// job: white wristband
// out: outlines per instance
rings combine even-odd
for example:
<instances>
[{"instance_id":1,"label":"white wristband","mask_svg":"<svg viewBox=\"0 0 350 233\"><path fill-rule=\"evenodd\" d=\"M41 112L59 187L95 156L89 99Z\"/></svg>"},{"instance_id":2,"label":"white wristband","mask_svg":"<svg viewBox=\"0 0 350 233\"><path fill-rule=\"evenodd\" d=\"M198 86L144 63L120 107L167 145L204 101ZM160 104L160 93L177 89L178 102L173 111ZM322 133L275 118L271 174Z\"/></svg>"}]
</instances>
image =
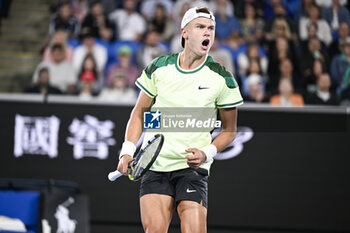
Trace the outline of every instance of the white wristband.
<instances>
[{"instance_id":1,"label":"white wristband","mask_svg":"<svg viewBox=\"0 0 350 233\"><path fill-rule=\"evenodd\" d=\"M205 163L207 163L211 161L217 153L217 149L215 145L211 144L201 149L206 155L206 159Z\"/></svg>"},{"instance_id":2,"label":"white wristband","mask_svg":"<svg viewBox=\"0 0 350 233\"><path fill-rule=\"evenodd\" d=\"M133 143L129 141L124 141L123 145L122 143L122 148L120 152L119 159L120 160L123 155L130 155L132 158L136 150L136 145Z\"/></svg>"}]
</instances>

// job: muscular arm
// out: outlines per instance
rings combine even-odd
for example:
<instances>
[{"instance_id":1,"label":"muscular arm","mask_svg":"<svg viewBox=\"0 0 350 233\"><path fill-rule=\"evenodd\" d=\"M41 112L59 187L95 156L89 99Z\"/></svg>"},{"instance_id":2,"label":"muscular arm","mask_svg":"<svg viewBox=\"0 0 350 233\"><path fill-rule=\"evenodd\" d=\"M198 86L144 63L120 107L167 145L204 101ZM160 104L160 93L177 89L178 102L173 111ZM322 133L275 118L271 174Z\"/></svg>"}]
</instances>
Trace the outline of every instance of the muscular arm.
<instances>
[{"instance_id":1,"label":"muscular arm","mask_svg":"<svg viewBox=\"0 0 350 233\"><path fill-rule=\"evenodd\" d=\"M237 110L236 108L222 108L224 109L219 109L219 112L222 123L222 127L223 129L220 133L215 139L212 143L216 147L218 152L222 150L232 141L233 141L236 135ZM204 152L197 148L190 148L185 151L192 153L192 155L188 156L187 157L187 162L190 167L197 169L202 163L206 161L206 155Z\"/></svg>"},{"instance_id":2,"label":"muscular arm","mask_svg":"<svg viewBox=\"0 0 350 233\"><path fill-rule=\"evenodd\" d=\"M141 91L136 104L131 113L130 118L126 127L125 140L133 142L135 144L137 143L141 135L142 131L143 110L144 111L150 108L153 101L153 98L152 98L148 96L142 91Z\"/></svg>"},{"instance_id":3,"label":"muscular arm","mask_svg":"<svg viewBox=\"0 0 350 233\"><path fill-rule=\"evenodd\" d=\"M148 96L142 91L141 91L136 104L131 113L126 129L125 137L125 141L129 141L135 144L135 146L141 136L142 130L142 123L143 111L150 108L153 101L153 99ZM127 175L128 166L132 159L133 155L129 155L125 154L121 158L118 164L117 170L123 174L123 175Z\"/></svg>"},{"instance_id":4,"label":"muscular arm","mask_svg":"<svg viewBox=\"0 0 350 233\"><path fill-rule=\"evenodd\" d=\"M218 152L224 149L229 143L233 141L236 135L237 109L235 108L221 108L223 109L219 109L220 118L222 122L223 128L222 132L216 137L212 144L216 146Z\"/></svg>"}]
</instances>

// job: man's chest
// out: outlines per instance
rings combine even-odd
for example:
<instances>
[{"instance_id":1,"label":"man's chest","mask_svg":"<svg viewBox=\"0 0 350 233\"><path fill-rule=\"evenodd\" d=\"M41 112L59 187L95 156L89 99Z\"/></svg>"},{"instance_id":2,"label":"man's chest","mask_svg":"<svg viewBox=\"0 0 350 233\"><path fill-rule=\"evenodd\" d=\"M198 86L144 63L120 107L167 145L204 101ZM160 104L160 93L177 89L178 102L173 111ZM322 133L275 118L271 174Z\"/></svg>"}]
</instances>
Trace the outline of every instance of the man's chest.
<instances>
[{"instance_id":1,"label":"man's chest","mask_svg":"<svg viewBox=\"0 0 350 233\"><path fill-rule=\"evenodd\" d=\"M156 79L155 85L157 89L158 98L169 105L182 106L210 107L215 106L216 99L219 93L220 86L220 82L214 77L204 73L205 72L199 72L192 74L188 74L177 72L173 72L167 71L164 76Z\"/></svg>"}]
</instances>

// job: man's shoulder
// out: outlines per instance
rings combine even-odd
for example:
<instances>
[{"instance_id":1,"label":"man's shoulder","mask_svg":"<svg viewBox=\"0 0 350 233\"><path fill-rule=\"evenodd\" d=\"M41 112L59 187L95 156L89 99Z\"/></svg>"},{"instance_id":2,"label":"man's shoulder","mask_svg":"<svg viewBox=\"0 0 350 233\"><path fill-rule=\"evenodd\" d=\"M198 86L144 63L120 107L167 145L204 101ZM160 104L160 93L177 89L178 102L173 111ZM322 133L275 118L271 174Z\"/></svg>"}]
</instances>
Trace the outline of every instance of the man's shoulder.
<instances>
[{"instance_id":1,"label":"man's shoulder","mask_svg":"<svg viewBox=\"0 0 350 233\"><path fill-rule=\"evenodd\" d=\"M123 9L117 9L113 11L108 15L109 19L116 19L114 18L122 16L126 15L126 11Z\"/></svg>"},{"instance_id":2,"label":"man's shoulder","mask_svg":"<svg viewBox=\"0 0 350 233\"><path fill-rule=\"evenodd\" d=\"M158 57L153 60L150 65L148 65L145 69L145 71L148 77L150 77L152 73L154 73L157 69L168 66L168 65L172 65L176 63L177 59L177 54L172 54L170 55L166 55Z\"/></svg>"},{"instance_id":3,"label":"man's shoulder","mask_svg":"<svg viewBox=\"0 0 350 233\"><path fill-rule=\"evenodd\" d=\"M209 68L212 72L216 73L218 77L222 77L225 80L226 84L229 88L234 88L238 86L237 82L236 82L234 77L232 73L230 72L223 66L216 61L210 56L208 56L208 58L205 64L205 66Z\"/></svg>"}]
</instances>

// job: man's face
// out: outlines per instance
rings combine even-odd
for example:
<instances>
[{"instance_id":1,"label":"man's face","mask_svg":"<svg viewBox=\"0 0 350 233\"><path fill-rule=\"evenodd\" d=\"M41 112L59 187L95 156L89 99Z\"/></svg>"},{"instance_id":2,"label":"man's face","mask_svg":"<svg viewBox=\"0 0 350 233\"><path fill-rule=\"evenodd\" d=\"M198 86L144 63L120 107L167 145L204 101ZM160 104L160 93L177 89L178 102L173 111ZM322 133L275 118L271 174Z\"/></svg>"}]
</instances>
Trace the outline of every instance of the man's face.
<instances>
[{"instance_id":1,"label":"man's face","mask_svg":"<svg viewBox=\"0 0 350 233\"><path fill-rule=\"evenodd\" d=\"M54 49L56 50L53 50L51 54L52 58L52 59L55 63L59 63L63 61L65 59L64 54L64 52L59 49Z\"/></svg>"},{"instance_id":2,"label":"man's face","mask_svg":"<svg viewBox=\"0 0 350 233\"><path fill-rule=\"evenodd\" d=\"M103 13L103 7L101 3L95 3L92 8L91 10L92 14L96 16L98 15L102 15Z\"/></svg>"},{"instance_id":3,"label":"man's face","mask_svg":"<svg viewBox=\"0 0 350 233\"><path fill-rule=\"evenodd\" d=\"M182 35L185 39L185 47L187 47L193 52L197 55L200 56L204 55L208 53L214 41L215 35L215 25L213 21L213 20L207 18L201 17L199 17L190 22L182 31Z\"/></svg>"},{"instance_id":4,"label":"man's face","mask_svg":"<svg viewBox=\"0 0 350 233\"><path fill-rule=\"evenodd\" d=\"M321 47L319 40L315 38L316 39L310 39L308 46L309 47L309 51L313 52L314 51L320 51Z\"/></svg>"},{"instance_id":5,"label":"man's face","mask_svg":"<svg viewBox=\"0 0 350 233\"><path fill-rule=\"evenodd\" d=\"M286 80L281 80L279 86L279 91L282 96L288 96L292 94L293 92L293 87L290 81Z\"/></svg>"},{"instance_id":6,"label":"man's face","mask_svg":"<svg viewBox=\"0 0 350 233\"><path fill-rule=\"evenodd\" d=\"M43 86L50 84L49 83L49 73L47 71L43 71L40 73L39 80L39 84Z\"/></svg>"},{"instance_id":7,"label":"man's face","mask_svg":"<svg viewBox=\"0 0 350 233\"><path fill-rule=\"evenodd\" d=\"M339 37L343 39L347 37L349 34L349 28L347 24L348 23L343 22L341 23L340 23L338 31Z\"/></svg>"},{"instance_id":8,"label":"man's face","mask_svg":"<svg viewBox=\"0 0 350 233\"><path fill-rule=\"evenodd\" d=\"M92 37L87 37L85 38L84 38L83 42L85 46L87 46L89 48L93 47L94 43L95 43L95 39Z\"/></svg>"},{"instance_id":9,"label":"man's face","mask_svg":"<svg viewBox=\"0 0 350 233\"><path fill-rule=\"evenodd\" d=\"M64 4L64 6L63 4L59 10L59 13L62 18L64 19L68 19L70 17L71 13L71 9L69 4Z\"/></svg>"},{"instance_id":10,"label":"man's face","mask_svg":"<svg viewBox=\"0 0 350 233\"><path fill-rule=\"evenodd\" d=\"M124 3L124 9L128 11L134 11L135 7L135 3L134 0L126 0Z\"/></svg>"},{"instance_id":11,"label":"man's face","mask_svg":"<svg viewBox=\"0 0 350 233\"><path fill-rule=\"evenodd\" d=\"M146 37L146 41L145 41L148 46L152 47L156 47L157 45L160 41L160 37L158 33L156 32L151 32L149 33L148 33Z\"/></svg>"},{"instance_id":12,"label":"man's face","mask_svg":"<svg viewBox=\"0 0 350 233\"><path fill-rule=\"evenodd\" d=\"M330 85L331 87L331 82L330 78L328 74L324 74L320 75L317 81L317 85L318 85L321 91L329 91Z\"/></svg>"}]
</instances>

